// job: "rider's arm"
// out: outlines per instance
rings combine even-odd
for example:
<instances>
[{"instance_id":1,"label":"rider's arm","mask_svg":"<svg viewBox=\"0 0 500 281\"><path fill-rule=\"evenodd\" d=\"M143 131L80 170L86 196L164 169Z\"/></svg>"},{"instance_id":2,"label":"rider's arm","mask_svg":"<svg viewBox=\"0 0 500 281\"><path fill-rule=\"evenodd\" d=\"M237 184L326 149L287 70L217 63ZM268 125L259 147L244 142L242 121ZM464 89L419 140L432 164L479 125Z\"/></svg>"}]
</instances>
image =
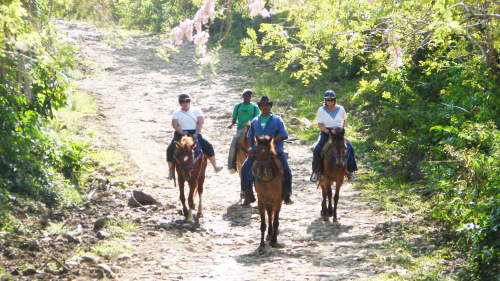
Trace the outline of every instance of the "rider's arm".
<instances>
[{"instance_id":1,"label":"rider's arm","mask_svg":"<svg viewBox=\"0 0 500 281\"><path fill-rule=\"evenodd\" d=\"M202 129L202 127L204 123L204 117L202 116L198 116L197 119L197 126L195 134L200 134Z\"/></svg>"},{"instance_id":2,"label":"rider's arm","mask_svg":"<svg viewBox=\"0 0 500 281\"><path fill-rule=\"evenodd\" d=\"M323 123L316 123L318 124L318 128L323 132L328 134L329 132L329 130L325 127Z\"/></svg>"},{"instance_id":3,"label":"rider's arm","mask_svg":"<svg viewBox=\"0 0 500 281\"><path fill-rule=\"evenodd\" d=\"M232 118L232 123L227 127L230 128L236 123L237 119L236 118Z\"/></svg>"},{"instance_id":4,"label":"rider's arm","mask_svg":"<svg viewBox=\"0 0 500 281\"><path fill-rule=\"evenodd\" d=\"M188 133L184 131L179 127L178 120L178 119L172 119L172 126L177 133L181 135L185 135Z\"/></svg>"},{"instance_id":5,"label":"rider's arm","mask_svg":"<svg viewBox=\"0 0 500 281\"><path fill-rule=\"evenodd\" d=\"M286 137L281 135L279 135L274 138L274 143L276 143L285 139L286 139Z\"/></svg>"}]
</instances>

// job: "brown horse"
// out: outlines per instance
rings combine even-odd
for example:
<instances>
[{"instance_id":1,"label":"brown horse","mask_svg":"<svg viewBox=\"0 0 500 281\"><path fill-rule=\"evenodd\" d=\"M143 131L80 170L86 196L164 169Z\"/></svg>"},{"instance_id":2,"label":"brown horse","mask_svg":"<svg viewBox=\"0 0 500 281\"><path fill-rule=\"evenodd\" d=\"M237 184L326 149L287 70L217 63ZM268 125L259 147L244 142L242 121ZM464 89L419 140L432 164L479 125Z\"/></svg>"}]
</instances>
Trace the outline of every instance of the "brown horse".
<instances>
[{"instance_id":1,"label":"brown horse","mask_svg":"<svg viewBox=\"0 0 500 281\"><path fill-rule=\"evenodd\" d=\"M264 236L266 229L266 224L265 215L267 210L269 225L267 238L270 242L271 247L277 246L277 239L279 223L279 217L282 201L282 184L284 176L283 166L277 156L274 146L272 137L268 136L256 137L257 142L256 149L256 158L252 168L252 173L255 178L255 188L257 193L258 203L258 208L261 220L261 242L258 251L262 254L265 248Z\"/></svg>"},{"instance_id":2,"label":"brown horse","mask_svg":"<svg viewBox=\"0 0 500 281\"><path fill-rule=\"evenodd\" d=\"M241 167L247 158L248 156L248 150L250 146L250 145L246 136L248 132L250 125L247 123L245 123L245 129L243 134L239 140L238 143L238 147L236 159L237 161L237 168L241 178Z\"/></svg>"},{"instance_id":3,"label":"brown horse","mask_svg":"<svg viewBox=\"0 0 500 281\"><path fill-rule=\"evenodd\" d=\"M246 136L248 132L250 125L247 123L245 123L245 129L243 134L239 140L238 143L238 148L236 157L237 163L237 169L239 173L240 179L241 177L241 168L248 156L248 150L250 146L250 145ZM242 203L246 196L246 195L243 191L240 195L240 200ZM254 202L256 200L254 199L253 199ZM252 200L251 200L246 203L248 203Z\"/></svg>"},{"instance_id":4,"label":"brown horse","mask_svg":"<svg viewBox=\"0 0 500 281\"><path fill-rule=\"evenodd\" d=\"M322 152L323 158L324 172L320 178L319 182L319 186L321 186L323 199L322 204L321 215L326 219L331 216L333 216L334 220L337 220L337 207L340 189L347 171L347 162L349 154L345 139L345 132L343 128L333 128L329 134L329 140L323 148ZM336 183L333 209L332 206L332 185L334 181ZM328 198L328 209L326 201Z\"/></svg>"},{"instance_id":5,"label":"brown horse","mask_svg":"<svg viewBox=\"0 0 500 281\"><path fill-rule=\"evenodd\" d=\"M205 178L205 173L207 165L207 157L201 150L200 146L197 140L191 136L183 136L180 141L175 141L176 148L174 154L175 166L177 173L180 195L180 200L182 204L184 217L185 215L188 222L193 222L193 210L195 209L194 198L197 192L199 197L199 202L197 215L198 217L202 215L202 202L203 186ZM184 182L187 181L189 186L189 193L186 207L186 199L184 193Z\"/></svg>"}]
</instances>

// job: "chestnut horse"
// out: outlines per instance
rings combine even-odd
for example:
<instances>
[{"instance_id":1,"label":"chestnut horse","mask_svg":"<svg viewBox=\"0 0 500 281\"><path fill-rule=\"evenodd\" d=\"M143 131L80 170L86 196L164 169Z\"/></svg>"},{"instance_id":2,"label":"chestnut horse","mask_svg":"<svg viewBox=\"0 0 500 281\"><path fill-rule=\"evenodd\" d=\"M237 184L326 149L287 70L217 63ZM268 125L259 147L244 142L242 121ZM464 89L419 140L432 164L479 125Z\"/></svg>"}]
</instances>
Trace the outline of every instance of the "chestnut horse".
<instances>
[{"instance_id":1,"label":"chestnut horse","mask_svg":"<svg viewBox=\"0 0 500 281\"><path fill-rule=\"evenodd\" d=\"M180 200L182 204L184 217L185 216L188 222L193 222L193 210L195 209L194 198L198 192L199 202L197 216L202 216L202 202L203 186L205 178L205 173L207 165L207 156L203 153L199 144L198 140L191 136L183 136L180 141L175 141L176 148L174 154L175 166L177 173L180 195ZM189 193L186 207L186 199L184 193L184 182L187 181L189 186Z\"/></svg>"},{"instance_id":2,"label":"chestnut horse","mask_svg":"<svg viewBox=\"0 0 500 281\"><path fill-rule=\"evenodd\" d=\"M319 180L319 186L321 186L323 199L322 204L321 215L328 220L328 217L333 216L334 220L337 220L337 207L340 189L347 171L347 162L349 154L345 139L345 130L342 128L333 128L329 134L329 139L323 148L322 153L323 159L324 171ZM335 185L334 205L332 209L332 185L335 181L336 187ZM328 209L326 201L328 198Z\"/></svg>"},{"instance_id":3,"label":"chestnut horse","mask_svg":"<svg viewBox=\"0 0 500 281\"><path fill-rule=\"evenodd\" d=\"M240 179L242 175L241 172L241 168L248 156L248 150L250 146L250 145L246 136L248 132L250 125L247 123L245 123L245 129L243 134L241 137L238 142L238 146L236 158L237 162L237 169L239 173ZM243 191L240 195L240 200L242 203L246 196L246 195ZM255 199L252 200L255 201Z\"/></svg>"},{"instance_id":4,"label":"chestnut horse","mask_svg":"<svg viewBox=\"0 0 500 281\"><path fill-rule=\"evenodd\" d=\"M269 136L256 137L257 142L256 149L256 158L252 168L252 173L255 179L255 188L258 200L258 208L261 220L261 242L258 251L262 254L265 248L264 236L266 229L266 224L265 215L267 210L269 225L267 238L270 242L271 247L278 246L277 241L279 222L279 217L282 201L282 185L284 174L282 163L277 157L273 142L273 138Z\"/></svg>"}]
</instances>

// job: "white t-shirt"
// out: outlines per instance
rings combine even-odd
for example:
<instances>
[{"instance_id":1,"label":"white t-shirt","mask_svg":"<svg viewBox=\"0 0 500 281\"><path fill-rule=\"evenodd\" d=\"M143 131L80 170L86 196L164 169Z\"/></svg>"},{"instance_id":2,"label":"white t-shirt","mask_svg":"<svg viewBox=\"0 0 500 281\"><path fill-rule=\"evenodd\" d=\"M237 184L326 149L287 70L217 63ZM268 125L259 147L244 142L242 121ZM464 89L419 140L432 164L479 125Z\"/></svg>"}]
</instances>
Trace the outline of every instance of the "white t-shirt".
<instances>
[{"instance_id":1,"label":"white t-shirt","mask_svg":"<svg viewBox=\"0 0 500 281\"><path fill-rule=\"evenodd\" d=\"M327 112L323 106L318 109L317 118L317 123L321 123L327 128L332 128L337 127L342 128L343 122L343 121L347 119L347 115L344 108L340 105L336 105L336 109L339 108L339 110L335 117L335 119L331 117L331 115Z\"/></svg>"},{"instance_id":2,"label":"white t-shirt","mask_svg":"<svg viewBox=\"0 0 500 281\"><path fill-rule=\"evenodd\" d=\"M172 116L172 119L177 119L179 127L183 130L196 130L197 126L197 118L199 117L203 117L203 114L198 108L190 106L190 109L187 111L183 111L182 108L175 111L174 112Z\"/></svg>"}]
</instances>

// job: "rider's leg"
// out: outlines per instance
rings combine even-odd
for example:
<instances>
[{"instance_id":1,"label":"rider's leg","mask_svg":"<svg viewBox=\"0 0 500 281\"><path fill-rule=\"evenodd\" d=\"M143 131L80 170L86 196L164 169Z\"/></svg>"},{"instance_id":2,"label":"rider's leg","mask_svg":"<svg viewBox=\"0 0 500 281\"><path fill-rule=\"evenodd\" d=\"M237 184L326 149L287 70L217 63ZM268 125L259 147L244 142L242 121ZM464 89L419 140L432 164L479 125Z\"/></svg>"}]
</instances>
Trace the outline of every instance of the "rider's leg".
<instances>
[{"instance_id":1,"label":"rider's leg","mask_svg":"<svg viewBox=\"0 0 500 281\"><path fill-rule=\"evenodd\" d=\"M237 160L236 160L239 141L243 134L245 128L243 127L238 129L231 142L230 148L228 156L228 170L236 172L237 166Z\"/></svg>"},{"instance_id":2,"label":"rider's leg","mask_svg":"<svg viewBox=\"0 0 500 281\"><path fill-rule=\"evenodd\" d=\"M243 164L241 168L241 193L245 198L244 206L245 205L247 205L255 201L253 194L251 178L251 169L253 164L255 160L255 157L247 157L246 161Z\"/></svg>"},{"instance_id":3,"label":"rider's leg","mask_svg":"<svg viewBox=\"0 0 500 281\"><path fill-rule=\"evenodd\" d=\"M218 166L216 162L215 153L212 145L208 140L204 139L202 135L200 133L198 136L198 140L200 144L202 151L206 154L216 173L217 173L224 168L222 166Z\"/></svg>"},{"instance_id":4,"label":"rider's leg","mask_svg":"<svg viewBox=\"0 0 500 281\"><path fill-rule=\"evenodd\" d=\"M181 136L180 134L175 133L174 136L169 145L167 148L166 155L168 167L169 171L166 177L168 179L173 179L174 177L174 165L173 161L174 159L173 155L175 150L175 141L176 141L180 140Z\"/></svg>"},{"instance_id":5,"label":"rider's leg","mask_svg":"<svg viewBox=\"0 0 500 281\"><path fill-rule=\"evenodd\" d=\"M312 170L313 174L310 179L314 182L316 182L320 176L317 174L321 172L321 153L324 146L328 140L329 139L329 135L323 132L321 132L318 138L318 140L314 148L313 153Z\"/></svg>"},{"instance_id":6,"label":"rider's leg","mask_svg":"<svg viewBox=\"0 0 500 281\"><path fill-rule=\"evenodd\" d=\"M348 171L347 175L349 180L355 180L356 178L354 173L357 169L358 170L355 158L355 153L354 149L352 145L346 137L346 144L349 150L349 157L347 161L347 171Z\"/></svg>"},{"instance_id":7,"label":"rider's leg","mask_svg":"<svg viewBox=\"0 0 500 281\"><path fill-rule=\"evenodd\" d=\"M292 174L290 169L288 163L286 156L284 153L278 153L277 155L283 166L284 170L284 177L282 187L282 194L285 204L289 205L294 203L291 198L292 192Z\"/></svg>"}]
</instances>

